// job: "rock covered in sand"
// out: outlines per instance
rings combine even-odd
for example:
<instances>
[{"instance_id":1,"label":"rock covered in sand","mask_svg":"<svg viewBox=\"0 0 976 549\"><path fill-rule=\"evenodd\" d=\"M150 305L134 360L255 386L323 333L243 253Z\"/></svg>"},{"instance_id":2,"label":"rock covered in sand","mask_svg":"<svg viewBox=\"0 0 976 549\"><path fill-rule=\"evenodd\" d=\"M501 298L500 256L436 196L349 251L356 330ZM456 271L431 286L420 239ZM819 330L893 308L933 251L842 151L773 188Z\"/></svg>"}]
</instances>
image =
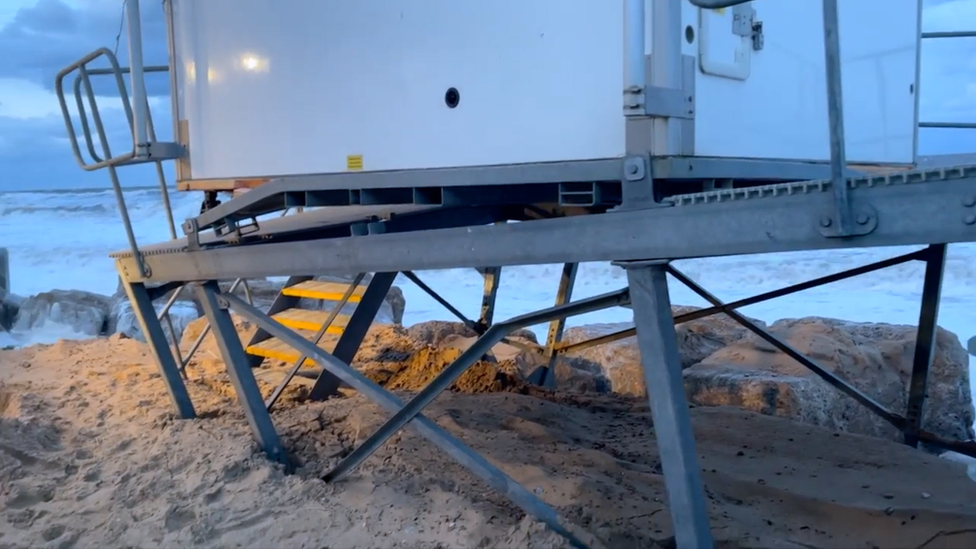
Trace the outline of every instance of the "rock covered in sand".
<instances>
[{"instance_id":1,"label":"rock covered in sand","mask_svg":"<svg viewBox=\"0 0 976 549\"><path fill-rule=\"evenodd\" d=\"M685 372L685 387L691 401L703 405L730 405L770 415L785 417L837 430L899 440L900 432L867 410L850 397L839 392L796 361L759 338L751 335L716 352ZM905 414L917 328L910 326L851 322L813 317L778 321L770 326L770 331L795 349L845 380L896 414ZM944 437L960 440L972 440L974 415L970 385L967 353L955 335L939 327L933 360L929 373L922 428Z\"/></svg>"},{"instance_id":2,"label":"rock covered in sand","mask_svg":"<svg viewBox=\"0 0 976 549\"><path fill-rule=\"evenodd\" d=\"M687 395L690 403L705 406L730 406L843 431L896 440L901 440L900 432L844 394L833 388L799 363L722 314L678 325L676 330ZM913 357L916 327L852 322L821 318L777 321L768 330L828 370L834 372L897 414L905 413ZM943 437L959 440L973 439L974 410L971 396L967 353L954 334L939 328L924 409L923 428ZM610 343L567 353L556 362L555 371L558 388L604 392L644 398L646 393L637 339L633 336ZM633 327L629 323L588 325L567 329L564 341L575 343ZM692 307L674 306L675 316L697 309Z\"/></svg>"},{"instance_id":3,"label":"rock covered in sand","mask_svg":"<svg viewBox=\"0 0 976 549\"><path fill-rule=\"evenodd\" d=\"M613 342L568 353L565 361L560 361L555 367L557 383L564 385L572 378L592 377L596 383L606 382L609 392L623 395L642 396L646 394L636 336L631 336ZM683 370L693 366L715 352L745 337L749 332L739 324L722 315L716 315L676 325L677 342ZM587 325L569 328L564 333L563 342L576 343L635 327L632 323L604 323ZM697 310L697 307L673 306L672 313L676 316ZM760 321L754 320L760 327L765 325ZM578 379L572 383L579 383Z\"/></svg>"}]
</instances>

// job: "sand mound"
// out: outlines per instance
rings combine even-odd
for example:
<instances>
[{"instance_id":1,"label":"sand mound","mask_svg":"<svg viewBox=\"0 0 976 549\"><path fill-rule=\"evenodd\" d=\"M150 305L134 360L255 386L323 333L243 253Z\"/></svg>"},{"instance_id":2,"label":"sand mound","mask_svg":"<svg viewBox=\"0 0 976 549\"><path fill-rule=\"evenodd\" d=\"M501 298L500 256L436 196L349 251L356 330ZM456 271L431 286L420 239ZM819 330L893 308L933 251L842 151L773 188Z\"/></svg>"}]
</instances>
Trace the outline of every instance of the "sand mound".
<instances>
[{"instance_id":1,"label":"sand mound","mask_svg":"<svg viewBox=\"0 0 976 549\"><path fill-rule=\"evenodd\" d=\"M564 543L409 429L401 432L344 481L329 485L318 479L389 417L359 394L320 402L283 401L272 416L287 447L300 466L293 476L267 461L255 444L219 361L205 350L192 368L188 387L201 419L175 421L168 397L143 343L117 337L0 352L0 546L97 547L340 547L344 548L565 547ZM692 409L713 528L721 547L967 547L976 546L976 485L967 479L964 464L943 460L901 445L726 408ZM608 395L552 393L528 390L474 394L444 393L425 414L554 506L570 524L590 534L604 547L674 547L659 459L645 401ZM384 364L389 387L407 388L449 359L431 352L402 347L396 331L374 331L371 354L361 354L363 368ZM481 389L504 385L498 378L506 365L457 385ZM463 333L442 337L445 349L464 339ZM408 353L400 370L390 368L395 353ZM497 363L517 360L497 348Z\"/></svg>"}]
</instances>

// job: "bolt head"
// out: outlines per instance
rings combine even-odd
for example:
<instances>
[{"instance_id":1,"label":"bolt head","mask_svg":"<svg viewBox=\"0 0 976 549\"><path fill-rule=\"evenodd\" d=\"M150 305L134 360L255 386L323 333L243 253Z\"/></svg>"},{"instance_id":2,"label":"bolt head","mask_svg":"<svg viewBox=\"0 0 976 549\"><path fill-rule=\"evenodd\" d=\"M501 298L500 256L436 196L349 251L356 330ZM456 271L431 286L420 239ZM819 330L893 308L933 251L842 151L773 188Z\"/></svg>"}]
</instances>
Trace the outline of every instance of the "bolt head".
<instances>
[{"instance_id":1,"label":"bolt head","mask_svg":"<svg viewBox=\"0 0 976 549\"><path fill-rule=\"evenodd\" d=\"M629 163L627 167L627 173L631 175L634 175L638 173L638 166L633 163Z\"/></svg>"},{"instance_id":2,"label":"bolt head","mask_svg":"<svg viewBox=\"0 0 976 549\"><path fill-rule=\"evenodd\" d=\"M862 213L858 215L856 219L857 223L861 225L865 225L869 222L870 218L867 214Z\"/></svg>"},{"instance_id":3,"label":"bolt head","mask_svg":"<svg viewBox=\"0 0 976 549\"><path fill-rule=\"evenodd\" d=\"M970 214L964 217L964 223L968 225L972 225L976 224L976 214Z\"/></svg>"},{"instance_id":4,"label":"bolt head","mask_svg":"<svg viewBox=\"0 0 976 549\"><path fill-rule=\"evenodd\" d=\"M819 221L820 221L820 226L825 228L830 227L832 223L832 219L828 216L822 216Z\"/></svg>"},{"instance_id":5,"label":"bolt head","mask_svg":"<svg viewBox=\"0 0 976 549\"><path fill-rule=\"evenodd\" d=\"M965 207L973 207L976 203L976 196L972 195L968 195L964 197L962 202Z\"/></svg>"}]
</instances>

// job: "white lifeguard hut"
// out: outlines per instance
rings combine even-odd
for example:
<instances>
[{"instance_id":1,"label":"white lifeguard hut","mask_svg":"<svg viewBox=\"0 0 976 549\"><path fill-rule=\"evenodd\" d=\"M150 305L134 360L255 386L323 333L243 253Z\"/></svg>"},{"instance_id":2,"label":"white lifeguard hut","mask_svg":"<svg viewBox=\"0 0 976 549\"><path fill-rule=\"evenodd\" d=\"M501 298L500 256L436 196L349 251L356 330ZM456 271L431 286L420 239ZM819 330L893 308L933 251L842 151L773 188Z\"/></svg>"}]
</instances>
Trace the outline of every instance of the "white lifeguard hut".
<instances>
[{"instance_id":1,"label":"white lifeguard hut","mask_svg":"<svg viewBox=\"0 0 976 549\"><path fill-rule=\"evenodd\" d=\"M919 0L792 0L788 2L725 0L205 0L163 0L169 32L169 65L149 68L142 63L139 0L127 0L130 67L122 68L111 51L101 48L61 71L56 84L76 158L85 169L108 169L116 191L131 246L113 257L180 416L195 416L181 376L188 362L183 349L170 350L160 322L169 318L151 302L192 286L202 303L255 436L272 460L290 462L267 410L308 357L319 365L313 398L325 398L342 383L363 392L394 417L325 477L337 481L407 424L576 545L583 545L544 502L419 413L426 405L511 330L549 321L546 355L552 360L574 348L637 334L679 548L712 546L678 359L673 324L720 312L730 316L902 430L909 445L929 444L976 456L973 441L944 441L926 431L921 419L947 243L976 241L976 168L966 163L917 168L918 121L921 7ZM913 259L926 262L925 292L906 414L896 414L735 312L735 308ZM398 272L432 293L415 271L475 267L485 274L486 288L480 318L474 322L452 307L482 338L408 403L404 403L348 366ZM918 252L727 305L669 264L671 259L779 251L929 244ZM135 242L116 172L127 164L175 161L178 190L208 192L201 214L182 223L184 237L148 246ZM564 271L555 307L499 323L491 317L503 266L562 262ZM564 317L612 306L632 306L636 328L582 344L560 343ZM115 77L133 133L133 148L118 156L110 152L90 80L100 74ZM578 263L615 260L627 269L629 288L594 298L570 302ZM174 140L157 141L143 77L151 70L170 73ZM262 312L232 293L250 277L290 276L271 309ZM700 312L672 317L665 275L671 275L713 304ZM251 373L266 357L294 362L274 394L264 400ZM261 328L248 344L241 346L227 309L249 318ZM81 140L66 98L65 78L73 73ZM302 310L301 298L337 301L332 312ZM324 282L316 275L360 272L350 283ZM342 333L334 346L319 344L326 332ZM246 190L221 205L215 193ZM298 209L301 213L271 220L268 215ZM933 33L927 37L976 36L972 33ZM226 292L216 280L238 279ZM544 385L551 379L544 368L535 380ZM347 303L357 304L351 316L340 314ZM976 127L939 121L927 126Z\"/></svg>"}]
</instances>

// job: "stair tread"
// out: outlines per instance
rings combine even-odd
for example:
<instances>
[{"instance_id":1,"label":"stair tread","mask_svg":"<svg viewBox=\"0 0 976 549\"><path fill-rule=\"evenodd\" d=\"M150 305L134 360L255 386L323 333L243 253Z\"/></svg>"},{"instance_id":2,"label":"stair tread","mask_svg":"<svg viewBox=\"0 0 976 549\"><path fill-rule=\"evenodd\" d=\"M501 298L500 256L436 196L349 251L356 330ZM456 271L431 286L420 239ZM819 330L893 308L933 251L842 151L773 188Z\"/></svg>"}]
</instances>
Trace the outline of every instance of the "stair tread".
<instances>
[{"instance_id":1,"label":"stair tread","mask_svg":"<svg viewBox=\"0 0 976 549\"><path fill-rule=\"evenodd\" d=\"M292 308L272 315L274 319L288 327L301 330L310 330L313 334L317 332L330 316L332 311L313 310L296 308ZM327 332L336 334L341 333L348 324L350 320L350 316L345 314L338 314L331 323Z\"/></svg>"},{"instance_id":2,"label":"stair tread","mask_svg":"<svg viewBox=\"0 0 976 549\"><path fill-rule=\"evenodd\" d=\"M266 358L288 362L293 362L299 358L300 353L289 345L276 337L272 337L261 342L248 346L245 351L249 354L259 356ZM318 347L331 353L338 338L327 335L318 342ZM315 331L300 330L294 331L310 342L314 337ZM314 364L313 360L309 359L305 363L306 366Z\"/></svg>"},{"instance_id":3,"label":"stair tread","mask_svg":"<svg viewBox=\"0 0 976 549\"><path fill-rule=\"evenodd\" d=\"M330 301L340 301L351 285L352 284L348 283L312 280L308 280L282 289L282 294L295 297L302 297ZM354 303L360 301L365 291L365 285L359 285L353 292L348 302Z\"/></svg>"}]
</instances>

